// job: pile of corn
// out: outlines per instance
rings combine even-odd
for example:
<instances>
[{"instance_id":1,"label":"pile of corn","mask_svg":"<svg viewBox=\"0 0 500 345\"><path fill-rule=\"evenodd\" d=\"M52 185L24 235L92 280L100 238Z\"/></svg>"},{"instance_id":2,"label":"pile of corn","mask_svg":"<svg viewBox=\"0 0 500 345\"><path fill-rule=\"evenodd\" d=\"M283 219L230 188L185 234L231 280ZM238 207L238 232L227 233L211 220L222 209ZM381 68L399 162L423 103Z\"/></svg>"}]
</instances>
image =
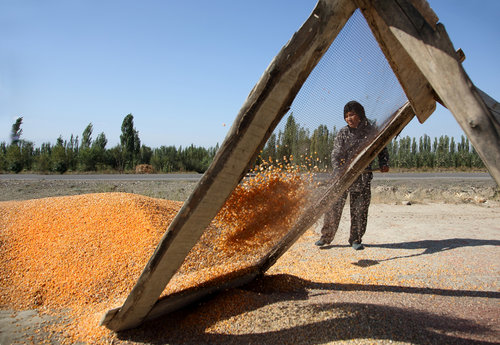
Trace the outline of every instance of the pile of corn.
<instances>
[{"instance_id":1,"label":"pile of corn","mask_svg":"<svg viewBox=\"0 0 500 345\"><path fill-rule=\"evenodd\" d=\"M101 193L23 201L0 202L0 305L13 310L35 309L48 312L52 311L70 310L70 318L79 321L65 326L69 342L81 339L98 341L99 337L108 335L106 330L98 327L98 320L106 310L119 306L133 287L163 234L183 203L124 193ZM255 264L256 260L279 241L296 218L307 199L310 178L289 167L285 168L267 166L256 171L255 177L244 180L235 190L196 246L190 252L181 268L168 285L164 295L182 290L215 278L228 276L231 272L240 271Z\"/></svg>"},{"instance_id":2,"label":"pile of corn","mask_svg":"<svg viewBox=\"0 0 500 345\"><path fill-rule=\"evenodd\" d=\"M25 201L7 202L0 203L0 238L2 242L0 261L1 283L0 304L22 309L41 306L54 307L70 307L74 304L84 304L100 302L112 295L114 296L129 292L161 236L180 207L182 203L163 200L158 200L132 194L118 193L104 193L65 197L59 197Z\"/></svg>"},{"instance_id":3,"label":"pile of corn","mask_svg":"<svg viewBox=\"0 0 500 345\"><path fill-rule=\"evenodd\" d=\"M82 326L97 332L98 314L113 306L118 306L121 301L131 290L165 230L183 203L123 193L103 193L76 196L47 198L35 200L0 202L0 306L14 310L37 309L41 311L62 310L71 310L70 318L80 319L80 324L76 328L66 327L70 332L79 333ZM105 310L96 310L99 304Z\"/></svg>"}]
</instances>

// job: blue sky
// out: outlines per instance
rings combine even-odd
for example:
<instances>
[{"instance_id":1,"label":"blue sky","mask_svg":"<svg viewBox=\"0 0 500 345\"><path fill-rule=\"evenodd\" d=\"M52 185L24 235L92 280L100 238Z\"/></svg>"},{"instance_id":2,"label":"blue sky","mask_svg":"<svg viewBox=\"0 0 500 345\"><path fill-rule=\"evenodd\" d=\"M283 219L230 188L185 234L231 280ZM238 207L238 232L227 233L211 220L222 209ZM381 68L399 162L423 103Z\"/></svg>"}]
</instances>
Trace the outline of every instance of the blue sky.
<instances>
[{"instance_id":1,"label":"blue sky","mask_svg":"<svg viewBox=\"0 0 500 345\"><path fill-rule=\"evenodd\" d=\"M317 2L303 0L209 1L188 1L72 0L1 0L0 5L0 81L0 141L8 142L11 127L17 117L23 116L23 137L39 146L44 142L54 143L59 135L68 140L71 134L80 136L89 122L93 124L94 136L104 131L110 147L118 144L122 119L129 113L134 114L134 123L143 144L153 147L164 145L186 146L192 144L206 147L221 143L247 96L273 58L308 17ZM474 84L496 99L500 99L500 65L497 60L500 55L500 1L431 0L430 4L446 28L455 48L462 48L467 56L463 66ZM438 109L425 124L420 124L415 120L401 133L412 137L449 135L459 137L462 131L450 113L438 104Z\"/></svg>"}]
</instances>

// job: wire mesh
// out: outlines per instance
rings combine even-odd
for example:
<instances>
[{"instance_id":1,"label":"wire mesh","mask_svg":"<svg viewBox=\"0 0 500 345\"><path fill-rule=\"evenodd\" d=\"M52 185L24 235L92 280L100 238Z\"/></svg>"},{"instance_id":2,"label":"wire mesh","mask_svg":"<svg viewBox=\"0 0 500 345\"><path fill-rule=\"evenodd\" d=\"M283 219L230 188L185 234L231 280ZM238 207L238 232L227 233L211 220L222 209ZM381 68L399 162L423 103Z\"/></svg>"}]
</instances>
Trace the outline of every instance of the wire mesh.
<instances>
[{"instance_id":1,"label":"wire mesh","mask_svg":"<svg viewBox=\"0 0 500 345\"><path fill-rule=\"evenodd\" d=\"M281 241L313 199L323 192L317 177L331 172L332 164L330 157L335 137L339 130L346 125L343 114L344 104L354 99L364 106L367 117L375 130L380 129L406 101L406 97L393 72L372 34L361 12L357 9L301 88L290 109L271 135L256 163L254 170L238 185L223 207L186 258L183 264L170 281L162 295L162 297L191 289L209 286L245 273L261 263L263 258Z\"/></svg>"}]
</instances>

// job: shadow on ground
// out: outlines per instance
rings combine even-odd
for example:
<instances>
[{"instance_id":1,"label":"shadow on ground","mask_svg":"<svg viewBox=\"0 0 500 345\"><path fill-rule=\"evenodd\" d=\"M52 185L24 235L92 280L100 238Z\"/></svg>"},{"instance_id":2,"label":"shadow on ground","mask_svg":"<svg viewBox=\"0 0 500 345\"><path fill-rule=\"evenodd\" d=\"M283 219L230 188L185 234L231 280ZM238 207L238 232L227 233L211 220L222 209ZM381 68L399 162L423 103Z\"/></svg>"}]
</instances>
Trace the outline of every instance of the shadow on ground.
<instances>
[{"instance_id":1,"label":"shadow on ground","mask_svg":"<svg viewBox=\"0 0 500 345\"><path fill-rule=\"evenodd\" d=\"M353 284L332 284L316 283L288 275L273 275L261 277L245 287L220 293L209 300L150 322L137 329L121 332L118 338L125 340L155 344L281 344L317 344L356 339L368 339L383 342L391 340L414 344L495 344L486 340L472 340L476 339L494 339L494 330L475 321L435 314L419 310L366 303L331 302L319 303L306 302L310 297L311 292L328 293L339 291L381 291L391 293L432 294L446 296L468 296L494 298L500 298L500 293L490 292L462 291L389 286L377 286ZM217 333L215 324L226 322L232 323L233 334ZM283 326L264 329L261 324L270 319ZM254 329L243 331L237 327L239 322L254 325ZM273 308L269 306L287 301L286 311L282 307ZM252 311L262 309L257 318L251 316ZM295 322L298 320L307 320L307 322ZM206 331L211 327L215 328L210 332ZM313 316L322 314L321 318Z\"/></svg>"},{"instance_id":2,"label":"shadow on ground","mask_svg":"<svg viewBox=\"0 0 500 345\"><path fill-rule=\"evenodd\" d=\"M387 261L405 258L415 257L424 255L428 255L464 247L491 246L500 246L500 240L488 240L459 238L452 238L454 239L432 240L427 240L408 242L381 244L365 244L366 248L402 249L411 250L417 250L422 249L423 251L418 253L406 255L397 256L381 260L360 260L352 264L362 267L367 267L375 265L383 261ZM325 250L342 247L346 247L346 245L328 245L320 248L321 250Z\"/></svg>"}]
</instances>

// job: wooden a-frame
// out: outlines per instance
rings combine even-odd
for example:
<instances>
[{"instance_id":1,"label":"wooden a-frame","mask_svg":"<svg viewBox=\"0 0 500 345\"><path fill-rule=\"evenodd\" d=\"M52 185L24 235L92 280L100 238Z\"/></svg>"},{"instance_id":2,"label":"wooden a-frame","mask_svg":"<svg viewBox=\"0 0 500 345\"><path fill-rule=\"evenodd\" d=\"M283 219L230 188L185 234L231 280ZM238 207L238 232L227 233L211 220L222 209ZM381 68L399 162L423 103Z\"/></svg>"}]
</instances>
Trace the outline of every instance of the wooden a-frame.
<instances>
[{"instance_id":1,"label":"wooden a-frame","mask_svg":"<svg viewBox=\"0 0 500 345\"><path fill-rule=\"evenodd\" d=\"M500 119L498 102L474 86L461 66L460 60L442 24L437 23L438 19L425 0L319 0L310 16L273 60L249 95L212 163L167 230L131 292L121 307L107 312L100 323L115 331L119 331L135 327L145 321L177 309L212 292L246 283L267 270L338 198L382 149L408 124L415 114L422 123L433 113L437 100L450 110L483 160L493 178L500 186ZM214 285L166 297L159 300L159 296L230 194L241 180L279 122L286 113L302 85L357 7L360 8L381 48L404 90L409 101L354 160L342 176L331 184L324 196L307 210L283 239L250 271L221 285Z\"/></svg>"}]
</instances>

